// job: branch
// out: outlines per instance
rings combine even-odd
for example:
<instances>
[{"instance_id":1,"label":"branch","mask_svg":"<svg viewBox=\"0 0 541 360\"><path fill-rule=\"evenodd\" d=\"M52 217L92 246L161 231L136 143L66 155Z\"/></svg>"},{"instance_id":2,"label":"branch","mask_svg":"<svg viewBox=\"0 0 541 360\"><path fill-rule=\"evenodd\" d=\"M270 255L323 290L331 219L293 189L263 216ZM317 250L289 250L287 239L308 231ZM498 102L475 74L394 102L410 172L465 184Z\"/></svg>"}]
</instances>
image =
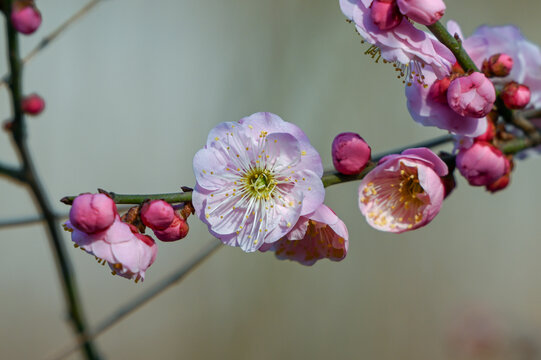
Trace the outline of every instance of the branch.
<instances>
[{"instance_id":1,"label":"branch","mask_svg":"<svg viewBox=\"0 0 541 360\"><path fill-rule=\"evenodd\" d=\"M127 303L103 321L90 333L85 336L78 337L76 344L63 351L58 355L52 358L57 360L64 359L75 351L83 342L95 339L107 330L130 314L137 310L142 306L159 295L167 289L183 280L187 276L219 249L222 248L222 242L213 243L202 251L189 262L182 266L160 282L156 284L139 297Z\"/></svg>"},{"instance_id":2,"label":"branch","mask_svg":"<svg viewBox=\"0 0 541 360\"><path fill-rule=\"evenodd\" d=\"M151 194L144 194L140 195L130 194L119 194L98 189L99 192L108 195L112 199L118 204L141 204L148 200L163 200L169 203L176 203L187 202L191 201L192 195L191 191L187 192L175 193ZM76 196L64 196L60 201L67 205L71 205Z\"/></svg>"},{"instance_id":3,"label":"branch","mask_svg":"<svg viewBox=\"0 0 541 360\"><path fill-rule=\"evenodd\" d=\"M30 216L18 218L0 220L0 229L2 228L27 225L33 224L40 223L46 220L43 215L33 215L35 216ZM54 215L56 220L63 219L68 217L67 213L63 214L58 214Z\"/></svg>"},{"instance_id":4,"label":"branch","mask_svg":"<svg viewBox=\"0 0 541 360\"><path fill-rule=\"evenodd\" d=\"M62 33L71 25L85 15L100 2L104 0L92 0L58 27L48 35L41 40L22 60L22 64L26 64L32 60L37 54L43 50L55 40ZM8 85L9 79L9 75L5 75L0 82L0 87Z\"/></svg>"},{"instance_id":5,"label":"branch","mask_svg":"<svg viewBox=\"0 0 541 360\"><path fill-rule=\"evenodd\" d=\"M450 34L445 27L439 21L431 25L426 26L432 34L453 53L456 59L461 66L466 72L471 71L480 71L462 46L461 41Z\"/></svg>"},{"instance_id":6,"label":"branch","mask_svg":"<svg viewBox=\"0 0 541 360\"><path fill-rule=\"evenodd\" d=\"M22 62L19 55L18 35L10 21L5 21L7 37L8 57L10 72L9 80L10 96L13 114L11 133L22 164L22 179L28 186L37 206L45 219L49 235L61 281L70 319L78 335L86 335L85 322L80 305L76 284L73 276L73 272L57 226L55 216L44 192L36 172L27 147L24 115L21 108L22 90ZM87 341L82 346L87 359L100 359L91 342ZM13 0L4 1L6 15L11 13Z\"/></svg>"},{"instance_id":7,"label":"branch","mask_svg":"<svg viewBox=\"0 0 541 360\"><path fill-rule=\"evenodd\" d=\"M22 182L24 181L24 177L23 172L20 168L17 168L13 166L7 165L0 163L0 175L3 175L14 180L16 180Z\"/></svg>"}]
</instances>

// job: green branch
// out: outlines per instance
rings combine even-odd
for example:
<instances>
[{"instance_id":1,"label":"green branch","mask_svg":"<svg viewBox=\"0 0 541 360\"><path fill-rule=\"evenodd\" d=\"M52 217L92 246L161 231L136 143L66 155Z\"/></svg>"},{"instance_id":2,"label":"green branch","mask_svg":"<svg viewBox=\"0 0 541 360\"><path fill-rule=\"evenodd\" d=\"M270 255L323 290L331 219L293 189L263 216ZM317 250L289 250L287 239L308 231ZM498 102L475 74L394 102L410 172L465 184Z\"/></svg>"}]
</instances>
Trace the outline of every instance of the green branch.
<instances>
[{"instance_id":1,"label":"green branch","mask_svg":"<svg viewBox=\"0 0 541 360\"><path fill-rule=\"evenodd\" d=\"M461 40L456 38L449 33L445 27L438 21L432 25L428 25L427 27L433 35L453 53L456 59L461 66L466 72L471 71L479 71L479 70L473 61L469 56L461 44Z\"/></svg>"}]
</instances>

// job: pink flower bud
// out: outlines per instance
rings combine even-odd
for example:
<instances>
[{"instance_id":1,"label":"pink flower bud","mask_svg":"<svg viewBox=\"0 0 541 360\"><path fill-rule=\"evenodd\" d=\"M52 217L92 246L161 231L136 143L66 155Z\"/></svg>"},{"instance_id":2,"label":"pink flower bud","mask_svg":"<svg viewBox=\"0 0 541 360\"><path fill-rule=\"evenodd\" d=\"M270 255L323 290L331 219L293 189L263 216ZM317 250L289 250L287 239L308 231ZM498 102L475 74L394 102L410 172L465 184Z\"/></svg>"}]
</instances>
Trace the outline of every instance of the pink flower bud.
<instances>
[{"instance_id":1,"label":"pink flower bud","mask_svg":"<svg viewBox=\"0 0 541 360\"><path fill-rule=\"evenodd\" d=\"M371 156L371 149L368 144L364 141L362 137L355 133L350 132L346 132L337 135L333 141L332 146L332 156L335 169L342 174L351 175L358 174L365 168L369 161Z\"/></svg>"},{"instance_id":2,"label":"pink flower bud","mask_svg":"<svg viewBox=\"0 0 541 360\"><path fill-rule=\"evenodd\" d=\"M381 30L389 30L399 25L403 17L400 13L395 1L383 0L374 0L370 7L370 14L373 21Z\"/></svg>"},{"instance_id":3,"label":"pink flower bud","mask_svg":"<svg viewBox=\"0 0 541 360\"><path fill-rule=\"evenodd\" d=\"M482 141L489 142L494 138L495 134L495 127L494 123L490 120L487 119L487 129L484 134L481 135L475 138L475 141Z\"/></svg>"},{"instance_id":4,"label":"pink flower bud","mask_svg":"<svg viewBox=\"0 0 541 360\"><path fill-rule=\"evenodd\" d=\"M44 110L45 106L45 101L40 95L36 94L32 94L27 96L22 99L21 105L23 112L29 115L38 115Z\"/></svg>"},{"instance_id":5,"label":"pink flower bud","mask_svg":"<svg viewBox=\"0 0 541 360\"><path fill-rule=\"evenodd\" d=\"M154 230L164 230L168 228L171 224L175 218L175 213L173 207L168 203L162 200L153 200L149 202L147 202L143 205L140 213L141 219L144 225Z\"/></svg>"},{"instance_id":6,"label":"pink flower bud","mask_svg":"<svg viewBox=\"0 0 541 360\"><path fill-rule=\"evenodd\" d=\"M170 242L179 240L185 237L188 233L189 227L185 220L181 218L176 214L175 217L170 226L163 230L154 230L154 233L159 240L166 242Z\"/></svg>"},{"instance_id":7,"label":"pink flower bud","mask_svg":"<svg viewBox=\"0 0 541 360\"><path fill-rule=\"evenodd\" d=\"M14 28L19 32L26 35L31 34L36 31L39 27L42 20L41 15L39 11L32 0L22 0L18 1L14 1L11 14L11 21Z\"/></svg>"},{"instance_id":8,"label":"pink flower bud","mask_svg":"<svg viewBox=\"0 0 541 360\"><path fill-rule=\"evenodd\" d=\"M528 105L530 101L531 95L530 89L525 85L519 84L515 82L510 82L505 85L501 94L501 97L505 104L509 109L522 109Z\"/></svg>"},{"instance_id":9,"label":"pink flower bud","mask_svg":"<svg viewBox=\"0 0 541 360\"><path fill-rule=\"evenodd\" d=\"M470 75L459 77L451 81L448 89L447 98L449 106L456 112L462 116L480 118L484 117L492 110L496 97L494 86L490 80L483 74L479 72L475 72Z\"/></svg>"},{"instance_id":10,"label":"pink flower bud","mask_svg":"<svg viewBox=\"0 0 541 360\"><path fill-rule=\"evenodd\" d=\"M483 186L490 185L510 171L510 165L509 161L501 151L489 143L481 141L477 141L469 148L460 150L456 158L456 165L461 174L465 177L472 186Z\"/></svg>"},{"instance_id":11,"label":"pink flower bud","mask_svg":"<svg viewBox=\"0 0 541 360\"><path fill-rule=\"evenodd\" d=\"M85 233L90 234L96 233L105 230L111 226L115 220L117 213L116 205L112 199L103 194L83 194L76 197L74 200L69 214L70 222L75 228Z\"/></svg>"},{"instance_id":12,"label":"pink flower bud","mask_svg":"<svg viewBox=\"0 0 541 360\"><path fill-rule=\"evenodd\" d=\"M425 25L431 25L438 21L445 13L446 6L442 0L396 0L401 13L413 21Z\"/></svg>"},{"instance_id":13,"label":"pink flower bud","mask_svg":"<svg viewBox=\"0 0 541 360\"><path fill-rule=\"evenodd\" d=\"M447 92L451 81L449 77L446 77L440 80L435 80L431 86L428 94L429 98L433 100L438 103L447 104Z\"/></svg>"},{"instance_id":14,"label":"pink flower bud","mask_svg":"<svg viewBox=\"0 0 541 360\"><path fill-rule=\"evenodd\" d=\"M488 59L483 62L482 66L482 70L485 75L489 77L506 77L511 72L513 65L513 59L508 55L504 53L500 54L496 54L492 56Z\"/></svg>"}]
</instances>

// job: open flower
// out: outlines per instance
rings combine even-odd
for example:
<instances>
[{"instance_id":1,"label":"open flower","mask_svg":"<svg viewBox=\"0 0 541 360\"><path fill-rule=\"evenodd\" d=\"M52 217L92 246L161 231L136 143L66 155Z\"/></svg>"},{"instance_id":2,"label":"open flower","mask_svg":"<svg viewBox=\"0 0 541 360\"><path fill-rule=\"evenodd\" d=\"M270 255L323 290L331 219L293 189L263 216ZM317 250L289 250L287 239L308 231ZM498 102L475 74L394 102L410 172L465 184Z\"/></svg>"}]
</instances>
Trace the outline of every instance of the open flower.
<instances>
[{"instance_id":1,"label":"open flower","mask_svg":"<svg viewBox=\"0 0 541 360\"><path fill-rule=\"evenodd\" d=\"M361 212L371 226L379 230L397 233L415 229L426 225L439 213L444 196L444 186L440 178L448 173L447 165L436 155L430 150L426 148L416 148L406 150L399 155L392 155L382 158L377 166L361 182L359 189L359 205Z\"/></svg>"},{"instance_id":2,"label":"open flower","mask_svg":"<svg viewBox=\"0 0 541 360\"><path fill-rule=\"evenodd\" d=\"M366 52L374 56L380 56L385 60L396 64L407 82L414 80L422 82L422 68L426 65L431 65L436 74L440 78L449 74L451 68L455 61L453 54L433 36L417 28L404 17L390 28L376 24L372 11L373 0L340 0L340 6L345 16L354 23L359 34L369 43L374 46Z\"/></svg>"},{"instance_id":3,"label":"open flower","mask_svg":"<svg viewBox=\"0 0 541 360\"><path fill-rule=\"evenodd\" d=\"M302 130L271 113L256 113L237 122L227 122L217 125L209 134L206 146L195 154L193 164L196 181L192 201L199 218L208 225L210 232L228 245L241 247L245 252L253 252L265 243L273 243L288 233L297 222L299 217L313 212L322 204L324 197L324 189L321 179L323 171L320 157Z\"/></svg>"},{"instance_id":4,"label":"open flower","mask_svg":"<svg viewBox=\"0 0 541 360\"><path fill-rule=\"evenodd\" d=\"M145 235L139 234L135 228L121 221L118 215L112 225L105 230L97 233L89 234L79 230L68 221L65 223L64 228L71 233L72 240L76 246L90 254L95 256L98 261L103 265L108 264L112 271L113 275L119 275L126 278L135 280L135 282L144 280L146 270L154 262L157 252L157 247L153 239Z\"/></svg>"},{"instance_id":5,"label":"open flower","mask_svg":"<svg viewBox=\"0 0 541 360\"><path fill-rule=\"evenodd\" d=\"M346 226L330 208L323 204L312 214L300 217L297 223L287 235L278 241L271 244L264 244L259 250L264 252L267 251L274 251L277 258L282 259L287 259L301 263L301 264L311 266L317 261L321 259L327 258L333 261L339 261L344 259L347 253L348 247L348 232Z\"/></svg>"}]
</instances>

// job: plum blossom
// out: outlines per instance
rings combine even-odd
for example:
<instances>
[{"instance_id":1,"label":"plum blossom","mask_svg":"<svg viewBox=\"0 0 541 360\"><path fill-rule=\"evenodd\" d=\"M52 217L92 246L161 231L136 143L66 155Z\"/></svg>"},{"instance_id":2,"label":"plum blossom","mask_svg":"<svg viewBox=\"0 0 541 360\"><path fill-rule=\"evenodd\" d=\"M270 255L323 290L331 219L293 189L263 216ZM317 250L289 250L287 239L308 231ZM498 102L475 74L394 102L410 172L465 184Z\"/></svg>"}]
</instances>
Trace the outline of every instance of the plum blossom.
<instances>
[{"instance_id":1,"label":"plum blossom","mask_svg":"<svg viewBox=\"0 0 541 360\"><path fill-rule=\"evenodd\" d=\"M193 162L196 184L192 198L193 205L199 218L208 225L210 232L226 244L240 247L247 252L254 252L265 243L272 243L277 241L289 232L301 216L312 213L322 204L324 197L324 188L321 179L323 172L321 158L301 129L271 113L256 113L237 122L224 122L212 129L208 137L206 146L197 152Z\"/></svg>"},{"instance_id":2,"label":"plum blossom","mask_svg":"<svg viewBox=\"0 0 541 360\"><path fill-rule=\"evenodd\" d=\"M450 84L446 79L438 80L436 75L431 68L427 66L423 72L426 85L415 82L410 86L406 86L405 90L407 101L407 106L411 116L417 122L425 126L434 126L451 132L455 134L473 137L479 136L485 132L487 128L487 121L485 117L480 118L461 116L448 105L447 98L447 91ZM442 86L442 82L446 82L448 86Z\"/></svg>"},{"instance_id":3,"label":"plum blossom","mask_svg":"<svg viewBox=\"0 0 541 360\"><path fill-rule=\"evenodd\" d=\"M76 229L89 234L104 231L112 225L118 215L116 205L113 200L104 194L81 194L74 199L69 214L70 222Z\"/></svg>"},{"instance_id":4,"label":"plum blossom","mask_svg":"<svg viewBox=\"0 0 541 360\"><path fill-rule=\"evenodd\" d=\"M376 0L340 0L340 7L345 16L354 23L357 31L372 47L366 52L374 57L381 57L385 60L396 65L407 82L413 82L412 80L423 82L422 74L424 65L431 65L433 70L440 78L448 75L455 59L449 50L431 35L417 28L404 17L391 26L386 21L383 27L379 21L376 25L371 7Z\"/></svg>"},{"instance_id":5,"label":"plum blossom","mask_svg":"<svg viewBox=\"0 0 541 360\"><path fill-rule=\"evenodd\" d=\"M444 197L444 186L440 177L447 175L448 171L447 165L435 154L427 148L415 148L406 150L399 155L391 155L383 158L376 167L361 182L359 189L359 206L369 225L379 230L398 233L419 228L426 225L439 213Z\"/></svg>"},{"instance_id":6,"label":"plum blossom","mask_svg":"<svg viewBox=\"0 0 541 360\"><path fill-rule=\"evenodd\" d=\"M472 74L458 77L451 81L447 91L447 101L450 107L460 115L465 117L484 118L492 109L496 99L496 94L494 86L490 80L482 73L478 72L473 72Z\"/></svg>"},{"instance_id":7,"label":"plum blossom","mask_svg":"<svg viewBox=\"0 0 541 360\"><path fill-rule=\"evenodd\" d=\"M456 165L461 174L466 178L470 185L475 186L486 186L493 183L505 175L509 173L511 167L508 159L500 150L488 142L480 141L476 141L471 147L461 149L456 158Z\"/></svg>"},{"instance_id":8,"label":"plum blossom","mask_svg":"<svg viewBox=\"0 0 541 360\"><path fill-rule=\"evenodd\" d=\"M267 251L271 251L275 252L276 257L283 260L287 259L298 262L304 265L310 266L321 259L327 258L333 261L339 261L344 259L347 253L348 247L348 232L346 226L330 208L323 204L312 213L301 217L289 233L278 241L273 243L263 245L259 250L263 252Z\"/></svg>"},{"instance_id":9,"label":"plum blossom","mask_svg":"<svg viewBox=\"0 0 541 360\"><path fill-rule=\"evenodd\" d=\"M100 232L89 234L78 229L69 221L65 223L64 228L71 233L72 240L75 247L79 247L88 253L95 256L98 261L104 265L107 263L111 269L113 275L118 275L130 279L134 279L136 282L144 280L146 271L155 260L157 252L157 247L153 239L148 236L144 235L138 233L136 228L121 221L118 214L113 224L106 229Z\"/></svg>"}]
</instances>

